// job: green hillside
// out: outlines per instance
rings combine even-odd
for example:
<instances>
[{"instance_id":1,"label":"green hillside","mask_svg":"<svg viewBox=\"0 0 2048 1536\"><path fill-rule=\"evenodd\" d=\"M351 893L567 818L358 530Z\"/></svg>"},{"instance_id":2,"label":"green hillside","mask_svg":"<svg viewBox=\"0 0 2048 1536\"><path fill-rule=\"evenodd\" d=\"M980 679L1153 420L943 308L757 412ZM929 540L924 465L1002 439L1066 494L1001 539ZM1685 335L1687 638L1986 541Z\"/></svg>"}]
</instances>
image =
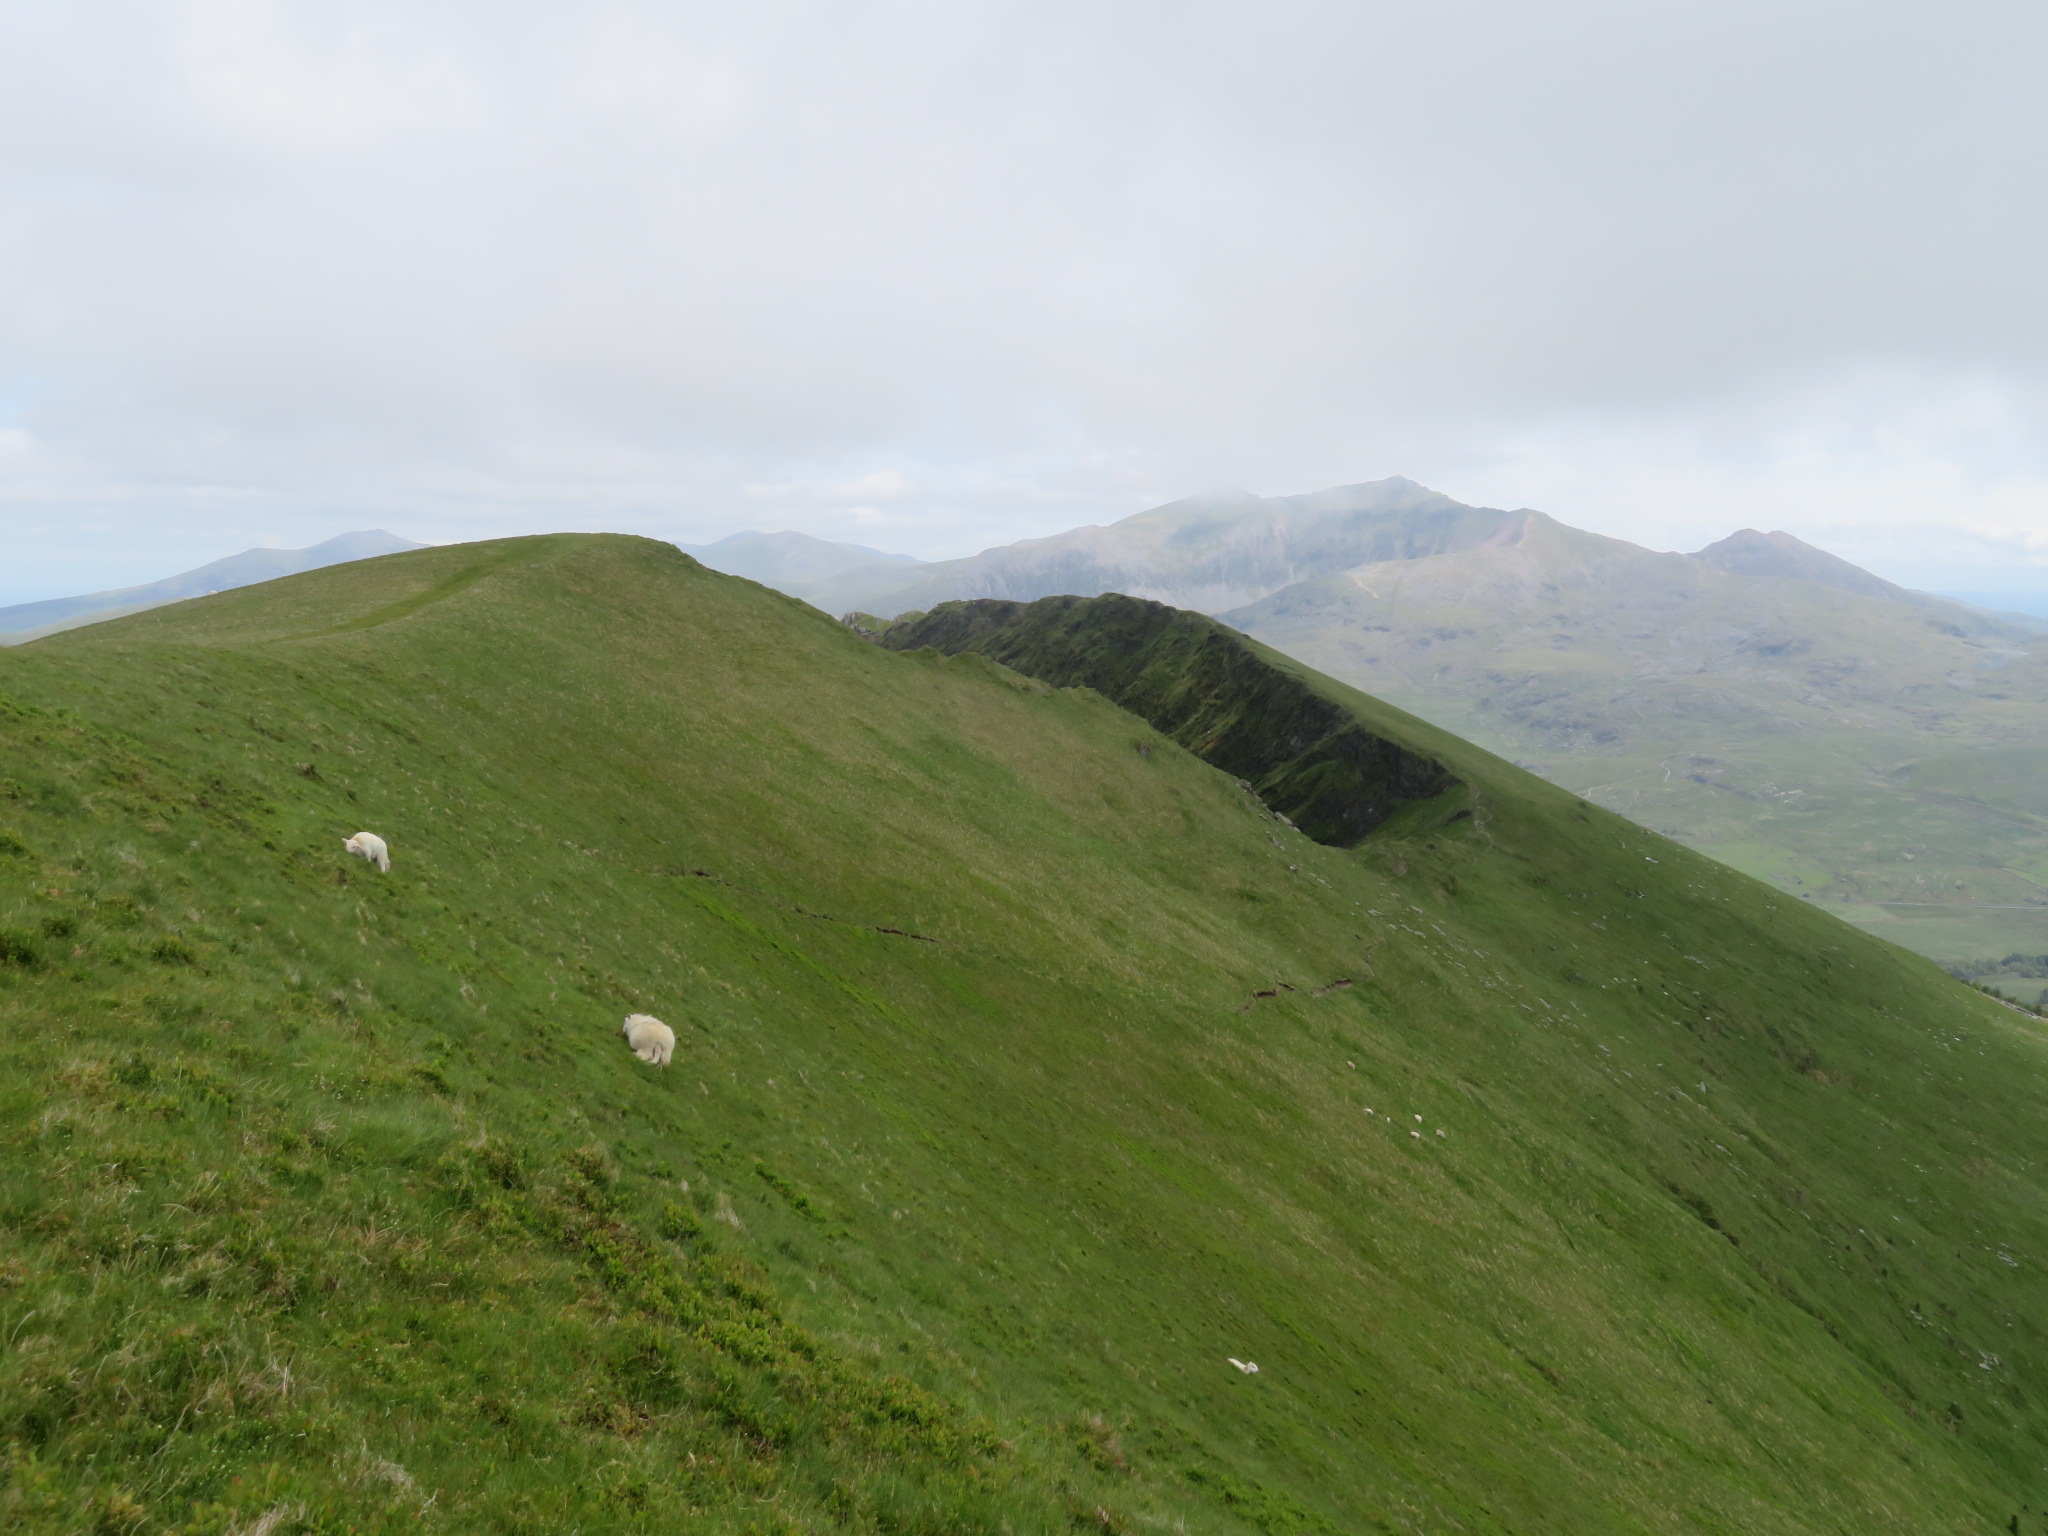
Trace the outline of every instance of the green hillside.
<instances>
[{"instance_id":1,"label":"green hillside","mask_svg":"<svg viewBox=\"0 0 2048 1536\"><path fill-rule=\"evenodd\" d=\"M568 535L402 553L183 604L0 652L0 1524L14 1531L367 1532L1810 1532L2046 1530L2048 1070L2041 1028L1904 953L1269 652L1287 678L1458 781L1342 849L1301 836L1225 774L1095 693L1054 689L975 655L888 652L816 612L646 540ZM677 1027L674 1067L641 1066L616 1033L635 1008ZM390 839L388 876L342 853L360 827Z\"/></svg>"}]
</instances>

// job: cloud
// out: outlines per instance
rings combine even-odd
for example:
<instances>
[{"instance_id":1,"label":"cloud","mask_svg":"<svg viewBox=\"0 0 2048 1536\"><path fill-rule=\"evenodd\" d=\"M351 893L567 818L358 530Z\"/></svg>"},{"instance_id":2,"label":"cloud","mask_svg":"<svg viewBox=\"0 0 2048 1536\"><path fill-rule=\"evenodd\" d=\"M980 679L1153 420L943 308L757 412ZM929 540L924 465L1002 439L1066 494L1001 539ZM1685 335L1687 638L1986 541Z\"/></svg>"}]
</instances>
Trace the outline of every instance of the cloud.
<instances>
[{"instance_id":1,"label":"cloud","mask_svg":"<svg viewBox=\"0 0 2048 1536\"><path fill-rule=\"evenodd\" d=\"M714 537L777 512L815 533L850 530L926 554L955 553L1230 483L1283 492L1395 472L1662 542L1704 541L1745 520L1914 552L2036 548L2048 523L2043 417L2048 311L2041 300L2048 96L2034 88L2048 14L2014 5L1484 3L817 3L701 4L208 0L74 6L23 0L0 13L0 427L0 506L27 590L145 578L261 537L299 543L372 522L424 539L579 526Z\"/></svg>"}]
</instances>

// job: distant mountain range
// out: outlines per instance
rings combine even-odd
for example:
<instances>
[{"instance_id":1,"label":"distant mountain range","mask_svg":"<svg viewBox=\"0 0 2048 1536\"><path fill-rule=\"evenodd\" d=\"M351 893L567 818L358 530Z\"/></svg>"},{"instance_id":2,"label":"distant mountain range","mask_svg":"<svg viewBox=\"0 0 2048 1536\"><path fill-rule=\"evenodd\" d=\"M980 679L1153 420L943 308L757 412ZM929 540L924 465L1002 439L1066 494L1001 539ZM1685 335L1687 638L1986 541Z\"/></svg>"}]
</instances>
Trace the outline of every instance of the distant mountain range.
<instances>
[{"instance_id":1,"label":"distant mountain range","mask_svg":"<svg viewBox=\"0 0 2048 1536\"><path fill-rule=\"evenodd\" d=\"M926 562L790 535L743 534L723 543L752 549L776 540L802 541L781 547L815 550L802 570L788 569L794 585L779 587L828 608L862 609L886 617L944 601L983 597L1027 601L1050 595L1090 596L1113 591L1221 616L1295 586L1371 565L1468 552L1520 542L1535 520L1565 528L1540 513L1468 506L1401 476L1295 496L1262 498L1241 490L1184 499L1102 526L1088 526L947 561ZM1804 580L1857 594L1930 609L1970 608L1969 603L1903 588L1785 533L1742 530L1688 557L1733 575ZM706 563L777 586L772 562L752 561L761 573L708 558ZM1618 548L1651 554L1617 539L1604 541Z\"/></svg>"},{"instance_id":2,"label":"distant mountain range","mask_svg":"<svg viewBox=\"0 0 2048 1536\"><path fill-rule=\"evenodd\" d=\"M0 644L21 643L44 635L138 612L184 599L232 589L331 565L425 547L378 529L342 534L314 546L296 550L254 548L177 575L142 585L0 608Z\"/></svg>"},{"instance_id":3,"label":"distant mountain range","mask_svg":"<svg viewBox=\"0 0 2048 1536\"><path fill-rule=\"evenodd\" d=\"M1481 743L1581 793L1942 959L2048 952L2048 779L2031 768L2048 744L2048 639L2041 619L1905 589L1783 532L1740 531L1691 555L1662 553L1567 526L1540 512L1472 507L1399 477L1293 497L1263 498L1240 492L1181 500L1122 520L940 562L914 563L835 545L836 572L813 564L802 583L759 578L825 608L891 616L959 599L1126 593L1208 613L1314 667Z\"/></svg>"}]
</instances>

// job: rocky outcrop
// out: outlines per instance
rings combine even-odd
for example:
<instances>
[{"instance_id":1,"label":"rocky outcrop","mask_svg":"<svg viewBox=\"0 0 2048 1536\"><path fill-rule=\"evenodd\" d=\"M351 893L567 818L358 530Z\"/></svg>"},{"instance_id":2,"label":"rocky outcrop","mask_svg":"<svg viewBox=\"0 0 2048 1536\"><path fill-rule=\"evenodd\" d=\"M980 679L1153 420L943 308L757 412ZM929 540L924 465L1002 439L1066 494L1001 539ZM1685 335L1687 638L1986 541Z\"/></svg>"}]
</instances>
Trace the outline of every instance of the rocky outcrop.
<instances>
[{"instance_id":1,"label":"rocky outcrop","mask_svg":"<svg viewBox=\"0 0 2048 1536\"><path fill-rule=\"evenodd\" d=\"M888 649L979 653L1027 676L1061 687L1088 686L1140 717L1214 766L1247 782L1264 803L1318 842L1345 847L1356 845L1404 805L1439 795L1459 782L1441 764L1377 733L1228 627L1204 616L1142 599L1110 594L1097 597L1051 597L1028 603L998 600L948 602L870 636Z\"/></svg>"}]
</instances>

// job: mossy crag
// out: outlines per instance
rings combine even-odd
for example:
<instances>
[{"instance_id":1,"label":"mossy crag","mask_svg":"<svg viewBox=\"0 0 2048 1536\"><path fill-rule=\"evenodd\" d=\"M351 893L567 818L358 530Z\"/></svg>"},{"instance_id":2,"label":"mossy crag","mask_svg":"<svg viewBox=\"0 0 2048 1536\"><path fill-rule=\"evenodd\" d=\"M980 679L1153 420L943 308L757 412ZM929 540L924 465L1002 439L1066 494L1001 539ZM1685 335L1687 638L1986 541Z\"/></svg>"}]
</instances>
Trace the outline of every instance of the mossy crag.
<instances>
[{"instance_id":1,"label":"mossy crag","mask_svg":"<svg viewBox=\"0 0 2048 1536\"><path fill-rule=\"evenodd\" d=\"M889 649L981 653L1024 675L1061 687L1091 687L1218 768L1247 782L1263 801L1321 844L1352 848L1403 807L1433 799L1460 783L1440 762L1366 726L1351 711L1315 690L1295 669L1226 626L1199 614L1116 593L1091 598L1056 596L1029 603L994 600L950 601L921 616L906 616L883 628L852 626Z\"/></svg>"}]
</instances>

